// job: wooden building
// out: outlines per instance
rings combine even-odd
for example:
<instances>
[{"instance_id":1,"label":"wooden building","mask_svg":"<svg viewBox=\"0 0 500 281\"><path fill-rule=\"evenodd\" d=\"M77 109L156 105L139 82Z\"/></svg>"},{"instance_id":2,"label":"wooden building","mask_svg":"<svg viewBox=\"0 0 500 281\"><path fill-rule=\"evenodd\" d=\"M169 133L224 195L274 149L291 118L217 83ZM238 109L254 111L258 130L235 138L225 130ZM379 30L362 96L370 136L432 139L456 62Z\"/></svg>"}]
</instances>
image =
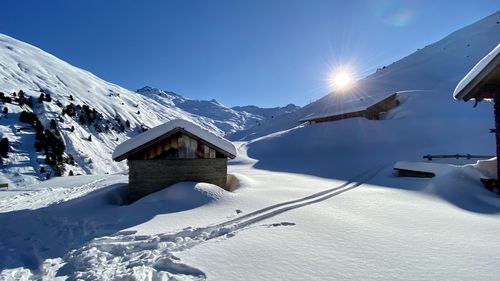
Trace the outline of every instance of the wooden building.
<instances>
[{"instance_id":1,"label":"wooden building","mask_svg":"<svg viewBox=\"0 0 500 281\"><path fill-rule=\"evenodd\" d=\"M318 123L336 121L349 118L362 117L371 120L377 120L382 119L382 115L399 104L397 97L397 92L389 95L383 96L377 99L370 98L358 99L352 102L344 102L336 109L327 112L323 114L318 114L307 116L301 119L300 122L314 124Z\"/></svg>"},{"instance_id":2,"label":"wooden building","mask_svg":"<svg viewBox=\"0 0 500 281\"><path fill-rule=\"evenodd\" d=\"M234 158L236 154L235 148L230 142L211 133L190 122L178 119L153 128L141 134L118 145L113 154L113 160L117 161L128 160L129 172L129 184L127 197L130 202L179 182L186 181L208 182L226 189L227 171L227 158Z\"/></svg>"},{"instance_id":3,"label":"wooden building","mask_svg":"<svg viewBox=\"0 0 500 281\"><path fill-rule=\"evenodd\" d=\"M496 179L482 179L483 183L489 188L500 193L498 177L500 174L500 43L493 50L474 66L474 67L460 82L457 86L454 92L454 98L458 100L468 101L474 99L476 103L486 99L492 100L494 103L494 107L495 129L491 131L494 132L496 137L497 171L497 175Z\"/></svg>"}]
</instances>

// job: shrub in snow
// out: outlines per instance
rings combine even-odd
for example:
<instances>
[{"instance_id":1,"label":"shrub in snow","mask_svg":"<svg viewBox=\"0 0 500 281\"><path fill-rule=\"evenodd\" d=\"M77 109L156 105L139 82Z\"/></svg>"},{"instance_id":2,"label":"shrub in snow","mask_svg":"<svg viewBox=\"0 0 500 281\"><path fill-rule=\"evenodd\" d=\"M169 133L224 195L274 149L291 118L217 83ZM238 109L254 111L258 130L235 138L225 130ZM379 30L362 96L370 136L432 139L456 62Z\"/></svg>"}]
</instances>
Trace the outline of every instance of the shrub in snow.
<instances>
[{"instance_id":1,"label":"shrub in snow","mask_svg":"<svg viewBox=\"0 0 500 281\"><path fill-rule=\"evenodd\" d=\"M56 130L57 126L56 121L52 119L50 122L50 127L52 130Z\"/></svg>"},{"instance_id":2,"label":"shrub in snow","mask_svg":"<svg viewBox=\"0 0 500 281\"><path fill-rule=\"evenodd\" d=\"M1 97L3 103L12 103L12 98L4 95L4 96Z\"/></svg>"},{"instance_id":3,"label":"shrub in snow","mask_svg":"<svg viewBox=\"0 0 500 281\"><path fill-rule=\"evenodd\" d=\"M73 166L75 165L75 162L73 156L70 154L68 154L63 160L63 162Z\"/></svg>"},{"instance_id":4,"label":"shrub in snow","mask_svg":"<svg viewBox=\"0 0 500 281\"><path fill-rule=\"evenodd\" d=\"M3 157L8 157L9 147L9 140L6 138L2 138L0 141L0 155Z\"/></svg>"},{"instance_id":5,"label":"shrub in snow","mask_svg":"<svg viewBox=\"0 0 500 281\"><path fill-rule=\"evenodd\" d=\"M19 121L25 123L29 124L33 126L35 126L36 121L38 120L36 116L33 113L25 111L22 111L20 114Z\"/></svg>"},{"instance_id":6,"label":"shrub in snow","mask_svg":"<svg viewBox=\"0 0 500 281\"><path fill-rule=\"evenodd\" d=\"M26 102L25 99L25 95L23 91L21 89L18 93L18 97L17 100L20 107L22 107L25 103Z\"/></svg>"},{"instance_id":7,"label":"shrub in snow","mask_svg":"<svg viewBox=\"0 0 500 281\"><path fill-rule=\"evenodd\" d=\"M110 124L109 120L104 121L105 119L103 115L94 108L91 109L88 105L75 105L72 103L64 107L62 111L62 115L66 114L71 117L75 120L77 120L80 125L85 125L89 127L93 127L98 132L105 132L109 131L109 126L104 123Z\"/></svg>"},{"instance_id":8,"label":"shrub in snow","mask_svg":"<svg viewBox=\"0 0 500 281\"><path fill-rule=\"evenodd\" d=\"M74 117L76 113L75 112L75 107L73 103L70 103L70 104L63 108L62 113L62 115L66 114L71 117Z\"/></svg>"},{"instance_id":9,"label":"shrub in snow","mask_svg":"<svg viewBox=\"0 0 500 281\"><path fill-rule=\"evenodd\" d=\"M33 100L31 96L29 97L24 99L23 103L29 106L27 107L33 108Z\"/></svg>"},{"instance_id":10,"label":"shrub in snow","mask_svg":"<svg viewBox=\"0 0 500 281\"><path fill-rule=\"evenodd\" d=\"M45 129L37 119L36 125L35 146L36 151L45 151L45 163L51 167L55 171L56 175L61 175L64 171L64 163L68 163L64 156L65 146L63 142L60 137L60 134L57 128L51 130Z\"/></svg>"},{"instance_id":11,"label":"shrub in snow","mask_svg":"<svg viewBox=\"0 0 500 281\"><path fill-rule=\"evenodd\" d=\"M102 129L100 124L98 123L94 123L93 125L96 132L100 133L103 132L103 129ZM105 131L107 128L105 125L104 127Z\"/></svg>"}]
</instances>

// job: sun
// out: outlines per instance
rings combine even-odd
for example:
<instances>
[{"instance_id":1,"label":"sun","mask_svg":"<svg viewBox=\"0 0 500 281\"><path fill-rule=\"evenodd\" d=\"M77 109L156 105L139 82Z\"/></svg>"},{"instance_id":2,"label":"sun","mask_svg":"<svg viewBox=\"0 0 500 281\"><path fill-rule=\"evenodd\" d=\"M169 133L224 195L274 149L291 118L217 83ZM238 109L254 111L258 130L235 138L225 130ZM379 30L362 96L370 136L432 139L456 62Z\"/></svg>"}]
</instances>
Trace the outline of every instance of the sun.
<instances>
[{"instance_id":1,"label":"sun","mask_svg":"<svg viewBox=\"0 0 500 281\"><path fill-rule=\"evenodd\" d=\"M354 76L349 70L344 69L342 70L338 70L332 73L330 79L330 83L332 87L338 90L346 90L352 87L355 81Z\"/></svg>"}]
</instances>

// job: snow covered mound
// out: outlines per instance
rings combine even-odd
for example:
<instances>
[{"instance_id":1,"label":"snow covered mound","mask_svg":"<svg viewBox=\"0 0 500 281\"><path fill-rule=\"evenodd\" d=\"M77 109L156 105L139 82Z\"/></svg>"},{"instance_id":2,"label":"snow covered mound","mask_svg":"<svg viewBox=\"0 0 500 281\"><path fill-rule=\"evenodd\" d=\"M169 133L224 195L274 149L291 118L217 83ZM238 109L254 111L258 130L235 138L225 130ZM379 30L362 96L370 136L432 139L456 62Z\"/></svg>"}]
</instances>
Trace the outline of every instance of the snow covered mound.
<instances>
[{"instance_id":1,"label":"snow covered mound","mask_svg":"<svg viewBox=\"0 0 500 281\"><path fill-rule=\"evenodd\" d=\"M212 184L205 183L185 182L181 182L144 197L133 203L132 205L136 206L141 205L150 206L158 204L163 204L171 206L175 206L176 211L190 209L218 200L227 196L228 192L221 188Z\"/></svg>"},{"instance_id":2,"label":"snow covered mound","mask_svg":"<svg viewBox=\"0 0 500 281\"><path fill-rule=\"evenodd\" d=\"M225 132L215 126L214 122L204 117L196 116L174 106L167 106L149 98L105 81L86 71L73 66L35 47L4 35L0 34L0 101L3 112L0 116L0 136L7 139L10 150L3 158L3 171L4 180L14 186L25 186L55 175L82 174L100 174L117 172L125 169L125 163L112 162L111 153L118 144L150 128L174 119L183 119L197 124L207 130L222 136Z\"/></svg>"},{"instance_id":3,"label":"snow covered mound","mask_svg":"<svg viewBox=\"0 0 500 281\"><path fill-rule=\"evenodd\" d=\"M498 45L500 41L500 11L453 33L441 40L416 51L408 56L387 66L380 67L376 72L361 80L356 82L356 86L352 89L343 93L333 92L318 100L298 110L264 122L259 126L235 133L233 138L249 140L275 132L288 129L297 126L299 120L312 115L322 116L332 112L349 110L346 106L351 99L371 99L375 100L390 93L414 90L432 90L435 95L445 95L450 96L457 84L472 67L482 58ZM428 99L437 98L432 96Z\"/></svg>"},{"instance_id":4,"label":"snow covered mound","mask_svg":"<svg viewBox=\"0 0 500 281\"><path fill-rule=\"evenodd\" d=\"M230 108L213 99L209 101L203 100L195 100L189 99L175 93L162 90L150 87L143 87L136 92L154 100L168 107L177 107L187 112L201 117L207 122L212 124L222 130L225 134L229 134L256 126L268 119L272 119L278 116L298 110L301 107L291 104L284 107L262 108L255 106L239 106Z\"/></svg>"},{"instance_id":5,"label":"snow covered mound","mask_svg":"<svg viewBox=\"0 0 500 281\"><path fill-rule=\"evenodd\" d=\"M497 158L495 157L490 159L485 160L481 160L477 161L478 162L473 165L479 172L481 172L483 176L481 177L486 178L493 178L493 179L497 178Z\"/></svg>"}]
</instances>

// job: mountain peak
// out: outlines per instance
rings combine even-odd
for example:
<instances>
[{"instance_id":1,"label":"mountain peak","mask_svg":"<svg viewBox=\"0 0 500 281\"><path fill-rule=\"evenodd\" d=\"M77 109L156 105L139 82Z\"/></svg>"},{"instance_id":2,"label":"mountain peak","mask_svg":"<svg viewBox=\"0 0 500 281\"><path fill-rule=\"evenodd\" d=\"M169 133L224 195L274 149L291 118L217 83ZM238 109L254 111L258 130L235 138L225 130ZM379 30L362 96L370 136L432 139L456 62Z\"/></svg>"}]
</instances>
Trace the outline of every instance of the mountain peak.
<instances>
[{"instance_id":1,"label":"mountain peak","mask_svg":"<svg viewBox=\"0 0 500 281\"><path fill-rule=\"evenodd\" d=\"M294 105L288 105L287 107L261 108L255 106L237 107L229 108L215 99L207 100L189 99L178 94L152 87L146 86L136 91L137 93L153 99L159 103L171 107L177 107L187 112L213 121L215 125L227 135L243 130L248 129L259 124L268 118L272 118L295 110L300 108Z\"/></svg>"}]
</instances>

